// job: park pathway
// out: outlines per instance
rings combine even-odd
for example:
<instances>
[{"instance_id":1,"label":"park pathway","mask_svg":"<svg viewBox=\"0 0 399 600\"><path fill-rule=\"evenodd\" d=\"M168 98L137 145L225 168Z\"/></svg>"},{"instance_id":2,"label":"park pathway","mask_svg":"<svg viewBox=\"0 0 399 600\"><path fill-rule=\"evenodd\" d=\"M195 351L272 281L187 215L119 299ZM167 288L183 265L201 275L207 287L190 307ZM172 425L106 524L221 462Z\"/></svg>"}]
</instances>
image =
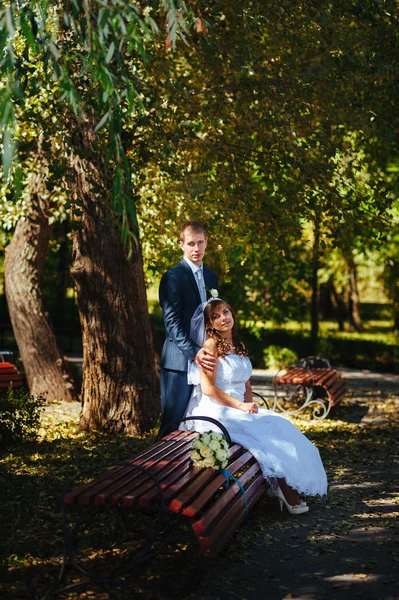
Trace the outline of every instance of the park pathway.
<instances>
[{"instance_id":1,"label":"park pathway","mask_svg":"<svg viewBox=\"0 0 399 600\"><path fill-rule=\"evenodd\" d=\"M202 571L189 551L169 560L165 557L150 568L155 588L149 592L148 586L142 597L137 591L137 598L171 600L176 598L191 600L342 600L399 600L399 533L398 529L399 507L399 375L373 373L369 371L342 369L349 386L348 396L324 421L316 424L297 419L296 423L319 448L328 474L329 490L326 498L309 498L311 509L307 514L297 516L281 513L275 499L264 496L251 512L249 524L241 526L213 566ZM254 390L271 397L274 371L255 370L252 379ZM79 406L77 402L76 413L77 418Z\"/></svg>"},{"instance_id":2,"label":"park pathway","mask_svg":"<svg viewBox=\"0 0 399 600\"><path fill-rule=\"evenodd\" d=\"M191 600L254 600L266 598L270 600L347 600L357 598L364 600L399 600L399 445L399 376L343 369L349 388L348 398L334 411L318 431L308 432L320 449L329 478L329 491L326 499L309 499L311 510L307 514L295 517L279 511L278 503L273 498L264 498L252 512L249 526L241 528L231 545L206 575L196 593L189 596ZM252 379L254 390L272 396L273 371L254 371Z\"/></svg>"}]
</instances>

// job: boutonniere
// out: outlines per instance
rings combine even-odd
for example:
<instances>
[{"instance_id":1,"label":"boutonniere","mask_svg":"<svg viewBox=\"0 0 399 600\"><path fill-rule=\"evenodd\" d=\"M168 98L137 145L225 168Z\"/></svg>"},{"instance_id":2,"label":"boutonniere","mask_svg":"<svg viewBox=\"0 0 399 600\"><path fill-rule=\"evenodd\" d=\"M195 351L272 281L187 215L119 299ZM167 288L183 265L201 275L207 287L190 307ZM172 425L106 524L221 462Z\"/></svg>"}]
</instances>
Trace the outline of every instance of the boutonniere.
<instances>
[{"instance_id":1,"label":"boutonniere","mask_svg":"<svg viewBox=\"0 0 399 600\"><path fill-rule=\"evenodd\" d=\"M212 298L217 298L219 297L219 293L217 289L213 288L210 289L210 288L205 287L205 289L208 295Z\"/></svg>"}]
</instances>

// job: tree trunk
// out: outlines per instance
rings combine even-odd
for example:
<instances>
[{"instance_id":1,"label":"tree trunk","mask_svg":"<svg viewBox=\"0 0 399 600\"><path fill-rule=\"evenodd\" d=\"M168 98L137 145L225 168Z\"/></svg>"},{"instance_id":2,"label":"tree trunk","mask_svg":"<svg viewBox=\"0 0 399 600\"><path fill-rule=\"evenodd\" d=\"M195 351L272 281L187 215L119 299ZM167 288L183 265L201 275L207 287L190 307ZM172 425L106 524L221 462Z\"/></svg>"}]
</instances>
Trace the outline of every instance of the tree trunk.
<instances>
[{"instance_id":1,"label":"tree trunk","mask_svg":"<svg viewBox=\"0 0 399 600\"><path fill-rule=\"evenodd\" d=\"M318 274L320 263L320 233L318 220L317 222L316 220L314 228L314 238L312 258L311 287L312 287L311 306L311 340L312 352L316 352L319 330L319 295Z\"/></svg>"},{"instance_id":2,"label":"tree trunk","mask_svg":"<svg viewBox=\"0 0 399 600\"><path fill-rule=\"evenodd\" d=\"M354 261L353 256L350 254L346 255L346 260L348 267L348 283L349 301L348 305L349 313L349 321L351 326L358 332L362 330L363 326L359 311L359 297L357 285L357 272L356 265Z\"/></svg>"},{"instance_id":3,"label":"tree trunk","mask_svg":"<svg viewBox=\"0 0 399 600\"><path fill-rule=\"evenodd\" d=\"M395 335L399 335L399 304L394 304L393 309L394 327L394 331Z\"/></svg>"},{"instance_id":4,"label":"tree trunk","mask_svg":"<svg viewBox=\"0 0 399 600\"><path fill-rule=\"evenodd\" d=\"M51 230L45 211L47 207L40 201L40 192L43 188L43 175L38 166L38 172L30 182L30 194L31 206L25 219L18 222L12 241L6 249L5 267L5 278L6 294L11 322L31 394L36 395L46 395L49 400L63 400L72 401L76 396L75 387L70 372L68 363L58 347L55 336L46 311L42 288L44 266Z\"/></svg>"},{"instance_id":5,"label":"tree trunk","mask_svg":"<svg viewBox=\"0 0 399 600\"><path fill-rule=\"evenodd\" d=\"M345 307L345 303L336 288L332 278L329 282L331 294L331 298L338 325L339 332L344 332L344 324L346 312Z\"/></svg>"},{"instance_id":6,"label":"tree trunk","mask_svg":"<svg viewBox=\"0 0 399 600\"><path fill-rule=\"evenodd\" d=\"M82 409L80 423L81 430L101 429L113 433L140 434L152 427L160 411L159 387L155 372L152 336L147 305L141 250L137 244L129 260L118 230L113 224L110 206L110 195L100 171L92 161L75 156L70 158L74 176L71 182L74 197L79 200L82 215L73 236L73 261L71 273L77 288L79 310L83 341L83 366ZM85 157L95 156L92 147L96 140L86 122L81 131Z\"/></svg>"}]
</instances>

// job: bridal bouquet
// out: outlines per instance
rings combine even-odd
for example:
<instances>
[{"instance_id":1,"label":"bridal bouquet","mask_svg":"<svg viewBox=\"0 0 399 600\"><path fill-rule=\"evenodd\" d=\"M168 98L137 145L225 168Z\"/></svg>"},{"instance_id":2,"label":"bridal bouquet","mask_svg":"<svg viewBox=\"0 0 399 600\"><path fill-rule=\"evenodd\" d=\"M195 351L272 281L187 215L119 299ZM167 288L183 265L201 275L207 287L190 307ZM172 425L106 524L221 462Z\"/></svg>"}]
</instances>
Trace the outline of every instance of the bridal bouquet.
<instances>
[{"instance_id":1,"label":"bridal bouquet","mask_svg":"<svg viewBox=\"0 0 399 600\"><path fill-rule=\"evenodd\" d=\"M211 467L215 469L225 468L228 464L229 452L229 448L228 443L224 435L210 431L199 435L194 439L191 447L190 456L194 466L199 467Z\"/></svg>"}]
</instances>

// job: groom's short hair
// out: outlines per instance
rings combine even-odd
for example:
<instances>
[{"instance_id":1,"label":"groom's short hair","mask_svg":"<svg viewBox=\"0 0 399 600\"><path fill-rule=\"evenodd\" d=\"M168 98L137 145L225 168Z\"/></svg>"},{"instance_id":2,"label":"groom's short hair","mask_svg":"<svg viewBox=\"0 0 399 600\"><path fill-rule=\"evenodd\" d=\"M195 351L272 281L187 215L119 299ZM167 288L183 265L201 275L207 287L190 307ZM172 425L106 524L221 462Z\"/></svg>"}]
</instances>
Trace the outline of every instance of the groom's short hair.
<instances>
[{"instance_id":1,"label":"groom's short hair","mask_svg":"<svg viewBox=\"0 0 399 600\"><path fill-rule=\"evenodd\" d=\"M195 233L203 233L205 238L209 237L208 236L207 231L204 226L200 223L196 221L188 221L184 223L180 229L179 236L180 241L184 243L185 235L185 231L188 229L194 232Z\"/></svg>"}]
</instances>

